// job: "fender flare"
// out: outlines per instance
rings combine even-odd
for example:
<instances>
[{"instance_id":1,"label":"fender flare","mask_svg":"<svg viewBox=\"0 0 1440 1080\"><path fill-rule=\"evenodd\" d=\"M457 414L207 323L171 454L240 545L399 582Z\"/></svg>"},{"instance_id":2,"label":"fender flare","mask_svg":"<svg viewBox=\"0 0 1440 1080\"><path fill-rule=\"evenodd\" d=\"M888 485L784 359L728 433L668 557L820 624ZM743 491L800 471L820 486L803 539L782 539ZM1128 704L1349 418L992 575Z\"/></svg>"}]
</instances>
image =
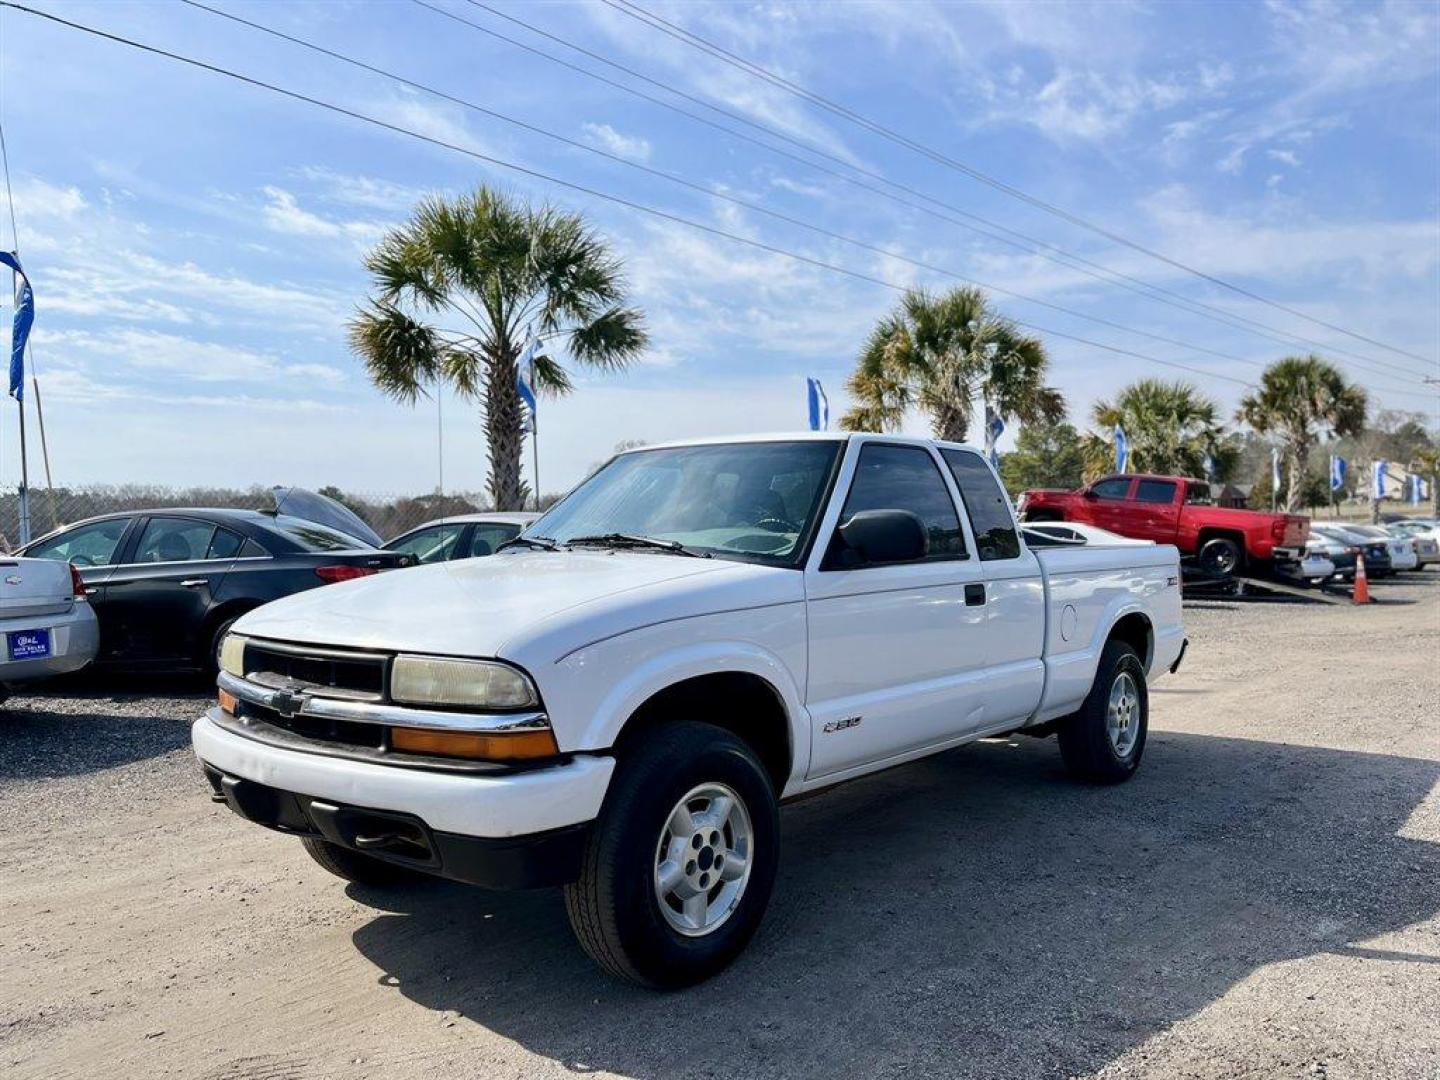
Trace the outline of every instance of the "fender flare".
<instances>
[{"instance_id":1,"label":"fender flare","mask_svg":"<svg viewBox=\"0 0 1440 1080\"><path fill-rule=\"evenodd\" d=\"M626 723L650 697L672 685L699 676L739 672L762 678L776 693L786 717L791 755L791 782L805 774L810 758L811 724L793 673L778 657L750 642L722 640L693 644L655 654L613 682L596 704L581 736L580 745L590 749L606 749L614 745Z\"/></svg>"}]
</instances>

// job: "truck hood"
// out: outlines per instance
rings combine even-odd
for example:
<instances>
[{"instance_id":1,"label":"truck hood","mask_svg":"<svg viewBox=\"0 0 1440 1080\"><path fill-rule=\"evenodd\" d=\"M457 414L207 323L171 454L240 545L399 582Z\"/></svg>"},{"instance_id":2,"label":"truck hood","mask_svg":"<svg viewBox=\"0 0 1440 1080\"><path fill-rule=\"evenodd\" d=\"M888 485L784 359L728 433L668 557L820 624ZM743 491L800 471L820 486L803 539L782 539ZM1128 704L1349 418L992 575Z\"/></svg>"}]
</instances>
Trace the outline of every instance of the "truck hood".
<instances>
[{"instance_id":1,"label":"truck hood","mask_svg":"<svg viewBox=\"0 0 1440 1080\"><path fill-rule=\"evenodd\" d=\"M304 592L268 604L240 618L236 632L295 643L479 657L513 657L526 645L543 641L550 660L589 642L669 619L803 598L801 575L796 571L722 560L700 560L662 553L626 551L512 551L489 557L460 560L389 572Z\"/></svg>"}]
</instances>

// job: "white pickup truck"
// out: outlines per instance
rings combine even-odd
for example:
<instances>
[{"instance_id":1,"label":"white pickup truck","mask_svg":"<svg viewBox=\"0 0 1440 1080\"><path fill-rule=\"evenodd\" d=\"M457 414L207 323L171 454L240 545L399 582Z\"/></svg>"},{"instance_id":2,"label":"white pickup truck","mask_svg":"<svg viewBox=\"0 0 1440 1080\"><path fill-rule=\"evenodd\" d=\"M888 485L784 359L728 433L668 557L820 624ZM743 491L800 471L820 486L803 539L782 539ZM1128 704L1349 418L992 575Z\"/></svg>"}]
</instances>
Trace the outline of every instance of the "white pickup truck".
<instances>
[{"instance_id":1,"label":"white pickup truck","mask_svg":"<svg viewBox=\"0 0 1440 1080\"><path fill-rule=\"evenodd\" d=\"M493 557L401 570L284 598L243 616L223 645L218 704L193 725L193 745L217 799L247 819L298 836L322 867L372 886L428 874L495 887L564 886L571 923L585 950L609 972L652 986L682 986L714 974L743 948L764 914L778 866L780 801L1000 732L1057 733L1066 766L1087 781L1120 782L1137 769L1146 743L1148 680L1177 666L1184 651L1177 549L1081 532L1023 538L996 474L980 454L964 446L891 436L822 434L672 444L622 452Z\"/></svg>"}]
</instances>

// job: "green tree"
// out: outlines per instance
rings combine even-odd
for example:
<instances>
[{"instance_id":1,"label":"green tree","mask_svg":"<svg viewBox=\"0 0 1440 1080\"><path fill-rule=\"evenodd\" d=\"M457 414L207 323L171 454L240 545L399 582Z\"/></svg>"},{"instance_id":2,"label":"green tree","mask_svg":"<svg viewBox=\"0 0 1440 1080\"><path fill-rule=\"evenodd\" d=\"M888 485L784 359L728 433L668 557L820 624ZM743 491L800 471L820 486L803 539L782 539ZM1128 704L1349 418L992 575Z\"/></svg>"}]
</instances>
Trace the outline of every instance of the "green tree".
<instances>
[{"instance_id":1,"label":"green tree","mask_svg":"<svg viewBox=\"0 0 1440 1080\"><path fill-rule=\"evenodd\" d=\"M1214 459L1216 478L1225 479L1231 472L1239 452L1223 431L1218 404L1189 383L1145 378L1126 385L1113 400L1098 400L1092 408L1092 419L1103 434L1089 434L1084 443L1087 476L1101 475L1113 469L1114 455L1111 433L1117 425L1124 430L1128 441L1130 471L1206 478L1205 457Z\"/></svg>"},{"instance_id":2,"label":"green tree","mask_svg":"<svg viewBox=\"0 0 1440 1080\"><path fill-rule=\"evenodd\" d=\"M559 343L575 363L604 370L622 369L640 355L648 342L641 313L625 304L625 282L619 261L578 215L520 203L488 187L458 198L429 197L419 204L409 221L384 237L364 261L372 281L372 295L350 323L350 342L375 385L390 397L411 404L443 380L464 398L481 403L489 454L488 490L498 510L522 508L527 490L521 480L524 408L516 386L517 364L531 328L553 346ZM551 355L535 362L536 392L560 395L573 389L567 370Z\"/></svg>"},{"instance_id":3,"label":"green tree","mask_svg":"<svg viewBox=\"0 0 1440 1080\"><path fill-rule=\"evenodd\" d=\"M1039 488L1076 488L1082 482L1084 467L1080 435L1073 426L1067 423L1052 424L1030 424L1021 428L1014 451L1001 457L1000 472L1007 489L1013 496L1024 490Z\"/></svg>"},{"instance_id":4,"label":"green tree","mask_svg":"<svg viewBox=\"0 0 1440 1080\"><path fill-rule=\"evenodd\" d=\"M1357 434L1364 427L1367 403L1364 389L1348 383L1337 368L1314 355L1285 357L1265 369L1259 389L1241 400L1235 419L1248 424L1260 434L1277 434L1281 439L1288 482L1284 509L1295 512L1301 508L1305 469L1309 453L1324 429L1335 435Z\"/></svg>"},{"instance_id":5,"label":"green tree","mask_svg":"<svg viewBox=\"0 0 1440 1080\"><path fill-rule=\"evenodd\" d=\"M1431 445L1414 451L1413 460L1419 474L1427 480L1432 498L1432 517L1440 518L1440 446Z\"/></svg>"},{"instance_id":6,"label":"green tree","mask_svg":"<svg viewBox=\"0 0 1440 1080\"><path fill-rule=\"evenodd\" d=\"M894 311L882 319L867 339L847 386L856 404L840 421L845 430L897 430L908 408L917 406L929 419L936 438L964 442L974 421L973 406L976 393L1007 422L1054 423L1065 417L1065 403L1059 391L1044 384L1049 361L1042 341L1022 334L1014 323L991 309L982 290L964 286L936 296L920 289L908 290Z\"/></svg>"}]
</instances>

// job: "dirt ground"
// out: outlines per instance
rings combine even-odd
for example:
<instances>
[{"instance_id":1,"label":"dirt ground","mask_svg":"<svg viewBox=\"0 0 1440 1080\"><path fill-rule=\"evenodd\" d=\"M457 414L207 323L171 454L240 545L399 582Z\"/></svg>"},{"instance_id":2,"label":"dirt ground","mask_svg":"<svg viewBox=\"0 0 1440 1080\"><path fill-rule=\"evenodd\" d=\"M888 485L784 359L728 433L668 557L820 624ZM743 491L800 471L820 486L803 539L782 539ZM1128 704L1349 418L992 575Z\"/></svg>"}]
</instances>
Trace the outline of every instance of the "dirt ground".
<instances>
[{"instance_id":1,"label":"dirt ground","mask_svg":"<svg viewBox=\"0 0 1440 1080\"><path fill-rule=\"evenodd\" d=\"M0 1069L10 1077L388 1078L561 1076L581 1072L659 1080L671 1077L1440 1077L1440 572L1373 587L1383 603L1369 608L1218 600L1187 608L1191 649L1180 675L1156 683L1146 761L1135 781L1110 790L1078 786L1063 777L1053 740L993 740L848 785L782 812L785 852L772 910L748 952L722 977L689 992L661 996L620 985L597 973L571 939L558 893L497 894L438 882L387 895L346 886L309 861L296 841L247 825L210 800L188 749L188 723L207 697L196 687L97 688L11 700L0 719Z\"/></svg>"}]
</instances>

